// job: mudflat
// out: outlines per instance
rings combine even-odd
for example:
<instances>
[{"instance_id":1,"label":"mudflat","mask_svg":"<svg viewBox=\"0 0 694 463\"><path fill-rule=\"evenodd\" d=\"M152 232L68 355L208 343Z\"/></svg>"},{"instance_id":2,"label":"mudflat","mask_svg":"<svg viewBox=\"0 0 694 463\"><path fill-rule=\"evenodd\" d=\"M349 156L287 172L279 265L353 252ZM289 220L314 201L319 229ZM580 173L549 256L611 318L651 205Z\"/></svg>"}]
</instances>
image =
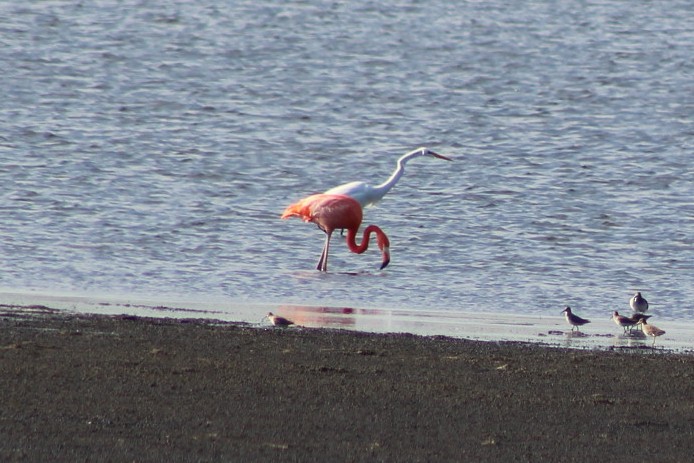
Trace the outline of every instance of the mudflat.
<instances>
[{"instance_id":1,"label":"mudflat","mask_svg":"<svg viewBox=\"0 0 694 463\"><path fill-rule=\"evenodd\" d=\"M82 315L38 309L31 312L0 307L0 461L398 461L659 461L689 461L694 453L694 356L653 349L606 351L573 350L532 344L486 342L396 334L376 334L320 329L256 327L209 321Z\"/></svg>"}]
</instances>

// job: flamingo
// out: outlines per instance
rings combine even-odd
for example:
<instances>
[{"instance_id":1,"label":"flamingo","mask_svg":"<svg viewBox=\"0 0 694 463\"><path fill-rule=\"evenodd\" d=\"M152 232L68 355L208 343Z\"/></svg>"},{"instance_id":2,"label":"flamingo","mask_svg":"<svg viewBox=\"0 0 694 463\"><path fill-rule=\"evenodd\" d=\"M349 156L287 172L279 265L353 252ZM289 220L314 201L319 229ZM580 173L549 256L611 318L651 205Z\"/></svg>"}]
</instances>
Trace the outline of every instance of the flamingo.
<instances>
[{"instance_id":1,"label":"flamingo","mask_svg":"<svg viewBox=\"0 0 694 463\"><path fill-rule=\"evenodd\" d=\"M381 200L399 180L404 173L406 163L413 158L425 156L432 156L436 158L452 161L452 159L437 153L425 147L420 147L400 157L397 162L397 167L388 180L381 184L376 186L372 186L360 181L350 182L330 189L324 192L324 194L339 194L349 196L357 200L362 207L370 206Z\"/></svg>"},{"instance_id":2,"label":"flamingo","mask_svg":"<svg viewBox=\"0 0 694 463\"><path fill-rule=\"evenodd\" d=\"M327 265L330 241L333 232L337 229L347 229L347 244L351 252L361 254L367 250L371 233L375 234L378 246L382 253L383 257L380 269L386 268L390 261L389 240L384 232L375 225L369 225L364 229L361 243L357 245L356 236L363 217L362 207L358 201L348 195L328 194L317 194L306 197L287 207L281 216L282 219L296 216L301 218L306 222L314 222L326 235L324 247L316 268L321 271L327 271Z\"/></svg>"}]
</instances>

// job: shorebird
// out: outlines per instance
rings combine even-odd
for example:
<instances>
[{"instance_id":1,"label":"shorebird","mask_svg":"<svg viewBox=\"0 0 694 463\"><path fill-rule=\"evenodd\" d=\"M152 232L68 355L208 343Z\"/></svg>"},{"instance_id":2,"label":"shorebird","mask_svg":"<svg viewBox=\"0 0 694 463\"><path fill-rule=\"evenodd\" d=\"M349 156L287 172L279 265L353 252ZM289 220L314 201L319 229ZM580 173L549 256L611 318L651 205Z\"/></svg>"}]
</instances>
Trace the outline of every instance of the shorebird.
<instances>
[{"instance_id":1,"label":"shorebird","mask_svg":"<svg viewBox=\"0 0 694 463\"><path fill-rule=\"evenodd\" d=\"M640 292L636 292L636 294L631 298L629 302L632 309L636 312L646 312L649 307L647 300L643 298Z\"/></svg>"},{"instance_id":2,"label":"shorebird","mask_svg":"<svg viewBox=\"0 0 694 463\"><path fill-rule=\"evenodd\" d=\"M654 348L656 337L665 334L665 331L653 325L648 324L647 319L642 319L641 325L643 333L647 336L653 336L653 346Z\"/></svg>"},{"instance_id":3,"label":"shorebird","mask_svg":"<svg viewBox=\"0 0 694 463\"><path fill-rule=\"evenodd\" d=\"M266 317L267 317L272 324L272 325L277 326L286 327L294 324L294 322L287 319L283 317L275 315L271 312L269 312Z\"/></svg>"},{"instance_id":4,"label":"shorebird","mask_svg":"<svg viewBox=\"0 0 694 463\"><path fill-rule=\"evenodd\" d=\"M647 315L640 313L634 313L629 319L635 322L636 325L640 324L643 320L647 320L652 317L651 315Z\"/></svg>"},{"instance_id":5,"label":"shorebird","mask_svg":"<svg viewBox=\"0 0 694 463\"><path fill-rule=\"evenodd\" d=\"M639 322L631 318L619 315L618 311L614 311L613 315L612 315L611 319L615 321L615 323L623 328L625 334L627 331L627 329L630 329Z\"/></svg>"},{"instance_id":6,"label":"shorebird","mask_svg":"<svg viewBox=\"0 0 694 463\"><path fill-rule=\"evenodd\" d=\"M572 326L572 332L575 327L580 332L579 326L586 324L591 322L590 321L582 318L572 313L571 308L568 306L561 312L565 314L566 321Z\"/></svg>"}]
</instances>

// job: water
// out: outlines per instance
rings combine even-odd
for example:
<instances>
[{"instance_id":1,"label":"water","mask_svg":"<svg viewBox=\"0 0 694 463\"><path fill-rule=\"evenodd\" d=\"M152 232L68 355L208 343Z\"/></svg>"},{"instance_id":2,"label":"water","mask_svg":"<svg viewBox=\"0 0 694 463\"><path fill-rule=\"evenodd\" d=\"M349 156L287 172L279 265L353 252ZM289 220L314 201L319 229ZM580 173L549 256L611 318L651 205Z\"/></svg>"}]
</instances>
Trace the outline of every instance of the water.
<instances>
[{"instance_id":1,"label":"water","mask_svg":"<svg viewBox=\"0 0 694 463\"><path fill-rule=\"evenodd\" d=\"M0 86L1 288L15 290L203 298L233 301L429 310L517 313L557 316L567 303L583 316L608 317L612 310L629 311L627 298L640 289L661 319L686 320L692 317L694 261L694 216L692 152L694 103L694 41L690 1L514 2L452 2L444 1L322 2L102 1L7 1L0 3ZM390 175L400 154L425 145L455 159L452 163L434 159L412 160L403 179L377 207L366 210L366 222L379 224L391 238L392 265L380 273L378 251L353 256L336 238L327 275L314 271L324 237L313 225L278 219L289 202L347 181L381 182Z\"/></svg>"}]
</instances>

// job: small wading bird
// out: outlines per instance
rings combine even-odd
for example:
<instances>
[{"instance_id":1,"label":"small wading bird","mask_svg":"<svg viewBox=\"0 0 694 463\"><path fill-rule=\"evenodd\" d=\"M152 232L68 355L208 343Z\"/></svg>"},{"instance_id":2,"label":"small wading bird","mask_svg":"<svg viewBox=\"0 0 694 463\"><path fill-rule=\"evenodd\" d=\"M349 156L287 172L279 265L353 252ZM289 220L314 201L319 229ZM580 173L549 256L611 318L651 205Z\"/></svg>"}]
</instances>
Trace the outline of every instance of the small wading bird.
<instances>
[{"instance_id":1,"label":"small wading bird","mask_svg":"<svg viewBox=\"0 0 694 463\"><path fill-rule=\"evenodd\" d=\"M289 326L294 324L294 322L287 319L283 317L275 315L271 312L269 312L266 317L267 317L270 322L275 326L279 326L284 327Z\"/></svg>"},{"instance_id":2,"label":"small wading bird","mask_svg":"<svg viewBox=\"0 0 694 463\"><path fill-rule=\"evenodd\" d=\"M572 332L575 327L580 332L579 326L586 324L591 322L590 321L582 318L572 313L572 309L568 306L561 312L565 314L566 321L572 326Z\"/></svg>"},{"instance_id":3,"label":"small wading bird","mask_svg":"<svg viewBox=\"0 0 694 463\"><path fill-rule=\"evenodd\" d=\"M636 312L643 312L648 311L649 305L646 299L642 297L641 293L637 292L630 300L630 307Z\"/></svg>"},{"instance_id":4,"label":"small wading bird","mask_svg":"<svg viewBox=\"0 0 694 463\"><path fill-rule=\"evenodd\" d=\"M647 336L653 336L653 346L654 348L656 337L665 334L665 331L653 325L648 324L647 319L642 319L641 324L643 333Z\"/></svg>"},{"instance_id":5,"label":"small wading bird","mask_svg":"<svg viewBox=\"0 0 694 463\"><path fill-rule=\"evenodd\" d=\"M643 320L647 320L652 317L651 315L647 315L640 313L634 313L629 319L635 322L635 324L640 324Z\"/></svg>"},{"instance_id":6,"label":"small wading bird","mask_svg":"<svg viewBox=\"0 0 694 463\"><path fill-rule=\"evenodd\" d=\"M347 244L351 252L361 254L367 250L371 233L375 234L378 246L382 253L383 259L380 268L384 268L390 263L389 241L385 233L375 225L370 225L364 228L362 242L358 245L355 240L363 218L362 206L353 198L345 195L327 194L317 194L305 198L287 207L280 218L284 219L295 216L302 218L306 222L314 222L326 235L324 247L316 268L321 271L327 271L327 264L331 235L337 229L347 229Z\"/></svg>"},{"instance_id":7,"label":"small wading bird","mask_svg":"<svg viewBox=\"0 0 694 463\"><path fill-rule=\"evenodd\" d=\"M623 328L625 334L627 331L629 329L638 323L637 321L625 316L619 315L618 311L614 311L613 315L612 315L611 319L615 321L615 323Z\"/></svg>"},{"instance_id":8,"label":"small wading bird","mask_svg":"<svg viewBox=\"0 0 694 463\"><path fill-rule=\"evenodd\" d=\"M398 159L396 168L390 178L380 185L372 186L360 181L351 182L330 189L324 192L324 194L339 194L349 196L357 200L362 207L366 207L374 204L383 198L398 181L405 171L405 164L410 160L417 157L430 156L441 159L452 161L452 159L434 152L423 146L404 155Z\"/></svg>"}]
</instances>

